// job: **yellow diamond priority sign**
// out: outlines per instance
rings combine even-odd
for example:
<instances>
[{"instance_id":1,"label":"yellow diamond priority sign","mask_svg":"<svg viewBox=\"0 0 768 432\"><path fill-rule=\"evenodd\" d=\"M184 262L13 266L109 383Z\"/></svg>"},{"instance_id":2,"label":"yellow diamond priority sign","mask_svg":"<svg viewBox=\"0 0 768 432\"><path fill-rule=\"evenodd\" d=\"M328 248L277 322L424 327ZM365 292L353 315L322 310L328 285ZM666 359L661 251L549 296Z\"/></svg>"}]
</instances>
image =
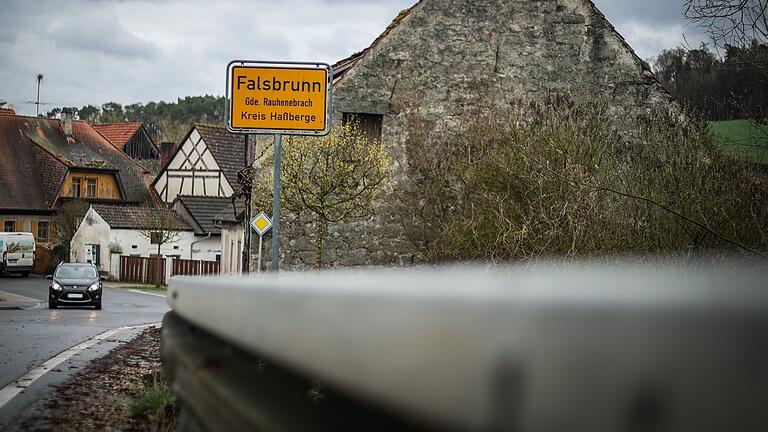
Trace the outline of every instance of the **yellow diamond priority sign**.
<instances>
[{"instance_id":1,"label":"yellow diamond priority sign","mask_svg":"<svg viewBox=\"0 0 768 432\"><path fill-rule=\"evenodd\" d=\"M250 224L253 229L262 237L272 226L272 222L270 218L263 212L262 212L252 219L251 218Z\"/></svg>"}]
</instances>

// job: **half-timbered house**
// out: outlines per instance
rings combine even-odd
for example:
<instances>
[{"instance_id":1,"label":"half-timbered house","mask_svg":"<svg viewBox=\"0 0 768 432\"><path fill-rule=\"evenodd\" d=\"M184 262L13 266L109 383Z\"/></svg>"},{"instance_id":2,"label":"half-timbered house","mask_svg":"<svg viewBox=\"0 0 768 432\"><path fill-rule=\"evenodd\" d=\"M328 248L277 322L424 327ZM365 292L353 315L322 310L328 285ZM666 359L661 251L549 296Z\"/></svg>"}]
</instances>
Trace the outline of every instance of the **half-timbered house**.
<instances>
[{"instance_id":1,"label":"half-timbered house","mask_svg":"<svg viewBox=\"0 0 768 432\"><path fill-rule=\"evenodd\" d=\"M215 197L224 198L231 197L237 187L237 172L247 165L247 149L245 136L232 134L222 127L197 124L193 126L164 165L153 184L155 190L163 201L170 204L179 196Z\"/></svg>"}]
</instances>

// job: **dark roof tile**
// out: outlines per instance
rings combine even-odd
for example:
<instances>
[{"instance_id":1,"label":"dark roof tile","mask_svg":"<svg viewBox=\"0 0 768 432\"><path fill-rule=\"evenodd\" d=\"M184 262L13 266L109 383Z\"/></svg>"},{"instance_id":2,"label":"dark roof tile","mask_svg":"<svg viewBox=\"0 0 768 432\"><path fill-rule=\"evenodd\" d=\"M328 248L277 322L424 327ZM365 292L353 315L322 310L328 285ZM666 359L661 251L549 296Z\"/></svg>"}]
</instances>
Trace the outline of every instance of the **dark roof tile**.
<instances>
[{"instance_id":1,"label":"dark roof tile","mask_svg":"<svg viewBox=\"0 0 768 432\"><path fill-rule=\"evenodd\" d=\"M119 206L93 205L92 208L109 224L112 229L133 229L137 230L153 228L164 222L168 223L166 226L169 230L180 231L192 231L188 224L171 210L166 208L137 207Z\"/></svg>"},{"instance_id":2,"label":"dark roof tile","mask_svg":"<svg viewBox=\"0 0 768 432\"><path fill-rule=\"evenodd\" d=\"M40 165L34 150L34 144L30 143L26 137L25 133L28 128L29 118L8 115L2 115L0 119L0 208L9 209L29 209L42 210L50 208L50 204L47 198L46 186L36 174L47 167L44 165ZM56 160L52 160L54 165L59 164Z\"/></svg>"},{"instance_id":3,"label":"dark roof tile","mask_svg":"<svg viewBox=\"0 0 768 432\"><path fill-rule=\"evenodd\" d=\"M245 203L243 199L237 199L234 203L234 208L231 199L229 199L230 201L214 218L214 220L219 221L230 223L238 223L243 221L245 208Z\"/></svg>"},{"instance_id":4,"label":"dark roof tile","mask_svg":"<svg viewBox=\"0 0 768 432\"><path fill-rule=\"evenodd\" d=\"M151 205L157 203L149 187L149 173L141 166L111 144L89 124L83 121L73 121L73 139L68 141L61 129L59 120L46 118L4 115L0 117L0 208L29 209L47 209L52 206L68 170L105 170L117 172L126 201Z\"/></svg>"},{"instance_id":5,"label":"dark roof tile","mask_svg":"<svg viewBox=\"0 0 768 432\"><path fill-rule=\"evenodd\" d=\"M232 203L231 198L188 196L179 196L176 200L184 206L195 221L203 230L197 234L221 234L221 229L213 222L219 220L217 216L228 207L231 212Z\"/></svg>"},{"instance_id":6,"label":"dark roof tile","mask_svg":"<svg viewBox=\"0 0 768 432\"><path fill-rule=\"evenodd\" d=\"M233 188L237 188L237 172L247 165L246 156L246 152L245 135L241 135L228 132L225 127L198 124L196 127L201 136L213 155L222 172L230 184Z\"/></svg>"}]
</instances>

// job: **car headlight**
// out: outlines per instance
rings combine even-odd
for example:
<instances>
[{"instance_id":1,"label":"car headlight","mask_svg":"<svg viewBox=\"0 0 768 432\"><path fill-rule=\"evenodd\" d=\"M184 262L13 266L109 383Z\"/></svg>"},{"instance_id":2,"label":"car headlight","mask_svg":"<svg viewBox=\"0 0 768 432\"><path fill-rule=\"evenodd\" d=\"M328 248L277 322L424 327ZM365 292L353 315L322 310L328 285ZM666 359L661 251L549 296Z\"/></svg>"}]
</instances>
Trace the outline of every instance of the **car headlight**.
<instances>
[{"instance_id":1,"label":"car headlight","mask_svg":"<svg viewBox=\"0 0 768 432\"><path fill-rule=\"evenodd\" d=\"M58 283L54 282L51 284L51 288L58 291L59 290L63 289L62 288Z\"/></svg>"},{"instance_id":2,"label":"car headlight","mask_svg":"<svg viewBox=\"0 0 768 432\"><path fill-rule=\"evenodd\" d=\"M88 289L88 291L95 291L99 289L100 288L98 283L93 283Z\"/></svg>"}]
</instances>

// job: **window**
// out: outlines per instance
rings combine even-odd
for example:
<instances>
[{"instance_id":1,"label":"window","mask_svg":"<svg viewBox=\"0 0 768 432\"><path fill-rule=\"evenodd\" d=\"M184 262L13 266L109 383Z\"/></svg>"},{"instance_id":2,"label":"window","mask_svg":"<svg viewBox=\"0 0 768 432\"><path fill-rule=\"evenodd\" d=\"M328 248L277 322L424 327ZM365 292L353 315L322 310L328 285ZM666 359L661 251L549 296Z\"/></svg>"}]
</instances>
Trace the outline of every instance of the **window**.
<instances>
[{"instance_id":1,"label":"window","mask_svg":"<svg viewBox=\"0 0 768 432\"><path fill-rule=\"evenodd\" d=\"M357 123L363 132L365 133L369 140L374 140L381 141L383 116L380 114L354 113L343 113L342 120L342 125L347 125L353 123Z\"/></svg>"},{"instance_id":2,"label":"window","mask_svg":"<svg viewBox=\"0 0 768 432\"><path fill-rule=\"evenodd\" d=\"M49 238L49 222L47 221L39 221L38 224L38 234L37 236L39 240L47 241Z\"/></svg>"},{"instance_id":3,"label":"window","mask_svg":"<svg viewBox=\"0 0 768 432\"><path fill-rule=\"evenodd\" d=\"M89 265L85 266L73 265L63 265L58 267L55 273L55 277L58 279L93 279L98 277L97 271L94 267Z\"/></svg>"},{"instance_id":4,"label":"window","mask_svg":"<svg viewBox=\"0 0 768 432\"><path fill-rule=\"evenodd\" d=\"M70 191L70 196L75 198L79 198L81 195L81 178L75 177L76 178L72 178L72 181Z\"/></svg>"},{"instance_id":5,"label":"window","mask_svg":"<svg viewBox=\"0 0 768 432\"><path fill-rule=\"evenodd\" d=\"M4 232L15 232L16 230L16 222L13 220L7 220L5 221L4 222Z\"/></svg>"},{"instance_id":6,"label":"window","mask_svg":"<svg viewBox=\"0 0 768 432\"><path fill-rule=\"evenodd\" d=\"M98 180L89 178L90 179L86 179L86 191L85 196L89 198L95 198L96 196L96 189L97 181Z\"/></svg>"}]
</instances>

